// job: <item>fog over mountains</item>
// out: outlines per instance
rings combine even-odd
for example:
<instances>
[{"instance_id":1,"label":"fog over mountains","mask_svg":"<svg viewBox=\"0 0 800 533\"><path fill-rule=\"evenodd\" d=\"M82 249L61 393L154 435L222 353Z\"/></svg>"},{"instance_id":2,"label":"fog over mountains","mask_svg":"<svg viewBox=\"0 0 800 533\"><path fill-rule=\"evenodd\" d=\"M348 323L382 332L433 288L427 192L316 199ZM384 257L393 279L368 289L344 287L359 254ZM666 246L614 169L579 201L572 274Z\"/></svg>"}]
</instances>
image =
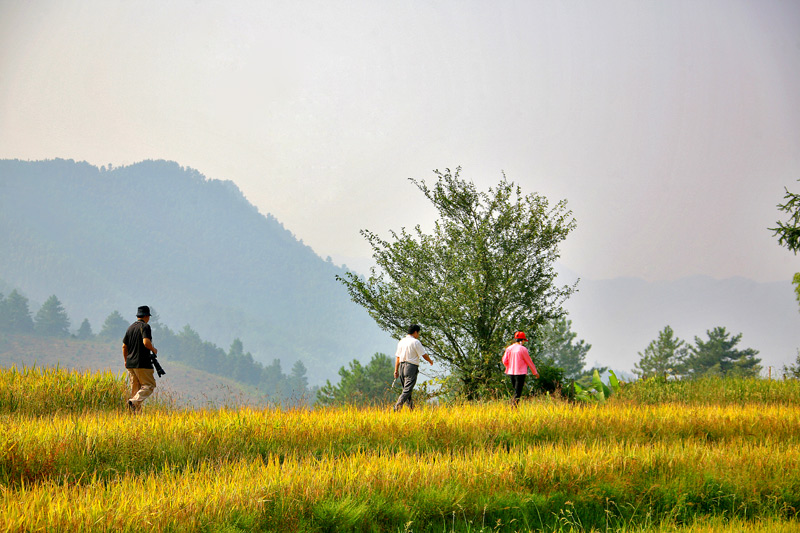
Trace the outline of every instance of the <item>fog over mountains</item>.
<instances>
[{"instance_id":1,"label":"fog over mountains","mask_svg":"<svg viewBox=\"0 0 800 533\"><path fill-rule=\"evenodd\" d=\"M278 357L286 370L299 358L306 365L311 385L338 380L337 370L355 358L367 363L375 352L394 353L394 341L377 327L365 311L352 302L335 277L345 269L319 257L270 214L263 214L247 201L233 182L206 179L201 173L168 161L147 161L111 170L68 160L30 162L0 160L0 293L19 288L30 300L33 315L48 295L57 294L71 318L73 330L87 317L96 333L114 309L133 320L137 305L152 305L163 323L177 331L188 323L204 338L226 349L238 337L255 358L266 363ZM719 325L733 334L744 333L740 346L759 349L763 367L779 367L794 360L800 343L800 316L790 283L758 283L742 278L718 280L708 277L693 277L670 282L651 283L636 279L580 280L579 291L566 303L577 337L593 344L586 361L629 373L644 347L668 324L688 343ZM558 279L559 284L579 276L565 271Z\"/></svg>"},{"instance_id":2,"label":"fog over mountains","mask_svg":"<svg viewBox=\"0 0 800 533\"><path fill-rule=\"evenodd\" d=\"M111 170L65 160L27 162L0 160L0 278L8 289L18 288L32 301L32 311L52 293L59 297L76 328L85 317L89 319L95 332L114 309L133 321L137 305L152 305L163 323L177 331L189 323L202 337L227 350L234 338L240 338L255 358L266 363L278 358L286 370L298 359L303 360L311 383L337 378L337 369L354 358L368 360L375 352L393 349L390 336L379 329L365 311L350 301L345 290L334 278L345 270L317 256L270 215L261 215L231 181L208 180L198 172L167 161L148 161Z\"/></svg>"}]
</instances>

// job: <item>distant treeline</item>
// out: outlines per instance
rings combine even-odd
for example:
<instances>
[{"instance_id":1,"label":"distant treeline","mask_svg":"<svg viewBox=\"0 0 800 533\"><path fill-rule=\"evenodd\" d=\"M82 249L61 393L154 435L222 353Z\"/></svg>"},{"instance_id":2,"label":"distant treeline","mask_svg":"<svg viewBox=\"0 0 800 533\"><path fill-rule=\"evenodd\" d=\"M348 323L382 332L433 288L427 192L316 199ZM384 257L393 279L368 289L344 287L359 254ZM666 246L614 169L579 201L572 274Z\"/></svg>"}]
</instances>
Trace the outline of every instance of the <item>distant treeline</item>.
<instances>
[{"instance_id":1,"label":"distant treeline","mask_svg":"<svg viewBox=\"0 0 800 533\"><path fill-rule=\"evenodd\" d=\"M204 340L188 324L180 332L174 332L160 321L153 308L150 322L154 338L154 344L165 357L161 362L168 368L170 360L179 361L192 367L216 375L233 379L243 384L254 388L269 401L285 404L311 403L316 393L316 388L309 389L305 366L299 359L288 374L284 373L279 359L275 359L267 367L255 360L250 352L245 352L242 341L236 338L227 352L214 344ZM73 333L70 319L58 297L54 294L48 298L35 315L31 314L28 298L15 289L7 297L0 292L0 333L25 334L34 336L62 338L71 337L81 340L121 341L130 323L116 310L109 314L98 333L94 333L87 318Z\"/></svg>"}]
</instances>

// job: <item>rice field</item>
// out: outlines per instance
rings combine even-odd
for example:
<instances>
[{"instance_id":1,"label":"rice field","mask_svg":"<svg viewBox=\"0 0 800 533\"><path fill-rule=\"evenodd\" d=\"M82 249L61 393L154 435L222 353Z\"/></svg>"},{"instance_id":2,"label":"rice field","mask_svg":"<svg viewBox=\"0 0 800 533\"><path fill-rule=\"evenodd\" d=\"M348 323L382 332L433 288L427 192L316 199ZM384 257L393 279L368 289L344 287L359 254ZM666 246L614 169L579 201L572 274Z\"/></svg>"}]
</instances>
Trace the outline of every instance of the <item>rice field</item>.
<instances>
[{"instance_id":1,"label":"rice field","mask_svg":"<svg viewBox=\"0 0 800 533\"><path fill-rule=\"evenodd\" d=\"M448 405L394 413L389 410L345 408L310 410L255 409L181 410L154 402L140 417L123 411L123 376L81 374L64 370L0 371L0 418L4 430L0 438L0 531L326 531L405 532L428 531L659 531L800 531L800 411L798 382L726 381L693 382L706 393L690 393L687 384L635 384L605 404L578 404L547 398L525 401L514 411L504 402ZM81 409L47 399L64 384L84 393Z\"/></svg>"}]
</instances>

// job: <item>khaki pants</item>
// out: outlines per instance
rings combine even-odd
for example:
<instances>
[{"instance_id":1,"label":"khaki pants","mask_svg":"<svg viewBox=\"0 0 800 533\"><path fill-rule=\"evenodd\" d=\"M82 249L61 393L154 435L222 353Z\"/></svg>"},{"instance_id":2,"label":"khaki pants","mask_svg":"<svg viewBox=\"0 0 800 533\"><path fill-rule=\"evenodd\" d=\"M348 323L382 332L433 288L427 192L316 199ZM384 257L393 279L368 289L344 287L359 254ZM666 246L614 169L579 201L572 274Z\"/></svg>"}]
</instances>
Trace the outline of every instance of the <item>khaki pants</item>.
<instances>
[{"instance_id":1,"label":"khaki pants","mask_svg":"<svg viewBox=\"0 0 800 533\"><path fill-rule=\"evenodd\" d=\"M141 406L145 399L151 395L156 387L156 383L153 369L127 369L131 379L131 396L130 400L136 410L141 409Z\"/></svg>"}]
</instances>

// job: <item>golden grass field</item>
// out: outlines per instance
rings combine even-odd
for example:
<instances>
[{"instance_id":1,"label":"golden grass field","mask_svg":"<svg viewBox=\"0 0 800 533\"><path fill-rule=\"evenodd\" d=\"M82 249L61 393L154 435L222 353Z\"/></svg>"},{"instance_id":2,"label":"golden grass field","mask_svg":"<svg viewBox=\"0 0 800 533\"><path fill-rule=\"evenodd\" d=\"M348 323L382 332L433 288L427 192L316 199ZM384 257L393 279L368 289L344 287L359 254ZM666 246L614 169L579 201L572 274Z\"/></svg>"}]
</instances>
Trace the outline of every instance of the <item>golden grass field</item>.
<instances>
[{"instance_id":1,"label":"golden grass field","mask_svg":"<svg viewBox=\"0 0 800 533\"><path fill-rule=\"evenodd\" d=\"M146 405L145 413L132 417L123 408L125 385L122 376L53 370L20 371L0 369L0 416L4 430L0 439L0 531L14 531L644 531L800 531L800 384L796 381L745 380L631 384L605 404L578 404L550 398L530 399L513 411L506 402L445 405L395 413L387 409L280 410L247 407L216 409L179 409L157 400Z\"/></svg>"}]
</instances>

